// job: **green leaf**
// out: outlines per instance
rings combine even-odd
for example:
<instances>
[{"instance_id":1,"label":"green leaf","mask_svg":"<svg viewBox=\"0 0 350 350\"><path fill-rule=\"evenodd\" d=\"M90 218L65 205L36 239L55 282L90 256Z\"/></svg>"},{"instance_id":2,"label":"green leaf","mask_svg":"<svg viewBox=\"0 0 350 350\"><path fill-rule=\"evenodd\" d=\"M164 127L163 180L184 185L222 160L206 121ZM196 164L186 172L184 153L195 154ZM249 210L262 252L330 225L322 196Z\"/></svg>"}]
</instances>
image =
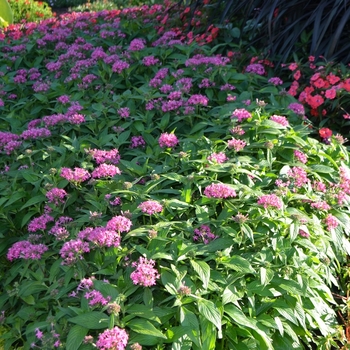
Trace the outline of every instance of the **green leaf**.
<instances>
[{"instance_id":1,"label":"green leaf","mask_svg":"<svg viewBox=\"0 0 350 350\"><path fill-rule=\"evenodd\" d=\"M153 325L150 321L143 319L133 319L128 322L126 322L126 325L132 330L137 333L153 336L161 338L166 339L166 336Z\"/></svg>"},{"instance_id":2,"label":"green leaf","mask_svg":"<svg viewBox=\"0 0 350 350\"><path fill-rule=\"evenodd\" d=\"M66 348L68 350L78 350L85 337L88 332L88 328L83 327L79 325L74 325L70 330L67 337Z\"/></svg>"},{"instance_id":3,"label":"green leaf","mask_svg":"<svg viewBox=\"0 0 350 350\"><path fill-rule=\"evenodd\" d=\"M101 312L93 311L92 311L74 317L69 319L68 320L68 321L89 329L99 329L108 328L109 324L109 319L107 315Z\"/></svg>"},{"instance_id":4,"label":"green leaf","mask_svg":"<svg viewBox=\"0 0 350 350\"><path fill-rule=\"evenodd\" d=\"M31 198L19 209L21 210L35 204L43 202L47 199L46 198L44 195L38 195L36 196Z\"/></svg>"},{"instance_id":5,"label":"green leaf","mask_svg":"<svg viewBox=\"0 0 350 350\"><path fill-rule=\"evenodd\" d=\"M222 332L221 328L222 326L221 319L221 315L219 311L213 302L205 299L199 299L198 301L198 305L199 313L209 321L215 325L218 330L220 339L222 336L221 332Z\"/></svg>"},{"instance_id":6,"label":"green leaf","mask_svg":"<svg viewBox=\"0 0 350 350\"><path fill-rule=\"evenodd\" d=\"M2 20L8 25L13 23L13 15L12 10L7 0L0 0L0 12Z\"/></svg>"},{"instance_id":7,"label":"green leaf","mask_svg":"<svg viewBox=\"0 0 350 350\"><path fill-rule=\"evenodd\" d=\"M210 278L210 266L204 261L200 261L202 260L196 261L192 260L190 261L193 268L197 273L200 277L201 280L203 284L203 288L207 290L208 286Z\"/></svg>"},{"instance_id":8,"label":"green leaf","mask_svg":"<svg viewBox=\"0 0 350 350\"><path fill-rule=\"evenodd\" d=\"M237 255L229 258L227 257L222 258L220 262L225 266L239 272L246 273L246 274L251 273L255 274L255 271L247 260Z\"/></svg>"}]
</instances>

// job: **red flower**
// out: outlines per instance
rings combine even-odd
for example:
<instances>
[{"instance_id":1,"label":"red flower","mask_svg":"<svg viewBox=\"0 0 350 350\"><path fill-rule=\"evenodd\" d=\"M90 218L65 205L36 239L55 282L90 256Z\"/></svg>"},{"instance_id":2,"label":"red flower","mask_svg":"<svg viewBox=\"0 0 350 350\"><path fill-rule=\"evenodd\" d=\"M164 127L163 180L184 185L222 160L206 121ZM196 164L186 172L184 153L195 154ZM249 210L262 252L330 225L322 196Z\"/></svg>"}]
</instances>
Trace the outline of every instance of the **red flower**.
<instances>
[{"instance_id":1,"label":"red flower","mask_svg":"<svg viewBox=\"0 0 350 350\"><path fill-rule=\"evenodd\" d=\"M321 138L326 139L330 138L332 135L332 131L328 128L321 128L319 131L319 136L320 134Z\"/></svg>"}]
</instances>

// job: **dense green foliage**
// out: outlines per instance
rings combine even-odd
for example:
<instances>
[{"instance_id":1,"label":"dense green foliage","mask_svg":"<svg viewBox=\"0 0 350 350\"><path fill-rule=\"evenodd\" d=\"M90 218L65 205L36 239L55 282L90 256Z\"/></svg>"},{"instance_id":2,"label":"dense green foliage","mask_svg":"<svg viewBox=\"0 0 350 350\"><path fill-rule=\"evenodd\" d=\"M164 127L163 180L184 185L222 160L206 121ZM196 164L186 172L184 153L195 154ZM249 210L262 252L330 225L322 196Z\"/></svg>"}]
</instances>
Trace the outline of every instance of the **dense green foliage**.
<instances>
[{"instance_id":1,"label":"dense green foliage","mask_svg":"<svg viewBox=\"0 0 350 350\"><path fill-rule=\"evenodd\" d=\"M325 127L312 126L307 101L304 106L287 91L297 77L295 65L288 69L293 75L289 82L276 77L269 61L225 51L216 55L223 43L216 28L204 29L208 18L197 11L197 25L190 36L172 26L179 19L176 6L169 9L156 5L129 9L65 15L61 18L12 27L1 33L0 52L1 97L0 103L0 335L5 349L112 349L111 338L122 349L216 350L333 349L346 344L345 327L338 314L346 318L347 273L345 268L350 251L349 234L350 159L342 136ZM339 85L338 97L346 93L349 71L347 67L332 66L339 79L322 69L319 79ZM190 14L185 8L180 17L186 22Z\"/></svg>"}]
</instances>

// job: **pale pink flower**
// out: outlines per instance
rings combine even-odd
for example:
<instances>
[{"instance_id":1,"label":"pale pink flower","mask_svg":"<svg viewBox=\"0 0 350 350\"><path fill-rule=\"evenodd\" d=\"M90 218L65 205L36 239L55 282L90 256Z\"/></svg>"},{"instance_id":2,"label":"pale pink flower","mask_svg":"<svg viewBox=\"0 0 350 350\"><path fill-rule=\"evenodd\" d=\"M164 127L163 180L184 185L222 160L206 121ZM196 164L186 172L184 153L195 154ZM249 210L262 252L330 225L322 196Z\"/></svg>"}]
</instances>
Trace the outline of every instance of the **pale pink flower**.
<instances>
[{"instance_id":1,"label":"pale pink flower","mask_svg":"<svg viewBox=\"0 0 350 350\"><path fill-rule=\"evenodd\" d=\"M269 118L269 119L283 126L288 127L289 125L289 123L286 117L277 115L274 115Z\"/></svg>"},{"instance_id":2,"label":"pale pink flower","mask_svg":"<svg viewBox=\"0 0 350 350\"><path fill-rule=\"evenodd\" d=\"M301 162L305 164L306 163L308 158L307 155L302 152L298 150L295 150L294 153L295 158L296 158Z\"/></svg>"},{"instance_id":3,"label":"pale pink flower","mask_svg":"<svg viewBox=\"0 0 350 350\"><path fill-rule=\"evenodd\" d=\"M62 167L60 176L71 182L80 183L89 179L91 175L90 175L88 171L82 168L75 167L73 171L69 168Z\"/></svg>"},{"instance_id":4,"label":"pale pink flower","mask_svg":"<svg viewBox=\"0 0 350 350\"><path fill-rule=\"evenodd\" d=\"M221 164L227 161L228 159L228 157L222 152L218 152L220 153L213 153L209 156L207 157L207 161L208 160L215 163L220 164Z\"/></svg>"},{"instance_id":5,"label":"pale pink flower","mask_svg":"<svg viewBox=\"0 0 350 350\"><path fill-rule=\"evenodd\" d=\"M329 231L336 228L339 224L339 223L336 217L331 214L328 214L324 221L327 226L327 228Z\"/></svg>"},{"instance_id":6,"label":"pale pink flower","mask_svg":"<svg viewBox=\"0 0 350 350\"><path fill-rule=\"evenodd\" d=\"M204 193L205 196L209 198L223 198L236 197L236 192L230 186L220 183L213 183L205 188Z\"/></svg>"},{"instance_id":7,"label":"pale pink flower","mask_svg":"<svg viewBox=\"0 0 350 350\"><path fill-rule=\"evenodd\" d=\"M258 198L258 202L256 202L260 205L263 205L265 209L270 207L274 207L278 209L281 209L282 207L282 202L280 198L277 195L273 194L267 194L269 195L264 195Z\"/></svg>"},{"instance_id":8,"label":"pale pink flower","mask_svg":"<svg viewBox=\"0 0 350 350\"><path fill-rule=\"evenodd\" d=\"M106 228L109 229L114 230L118 232L129 232L131 228L132 224L132 222L127 218L123 216L116 216L107 222Z\"/></svg>"},{"instance_id":9,"label":"pale pink flower","mask_svg":"<svg viewBox=\"0 0 350 350\"><path fill-rule=\"evenodd\" d=\"M228 148L231 149L233 148L236 152L238 152L242 150L246 145L246 142L243 140L241 140L233 138L230 140L228 140Z\"/></svg>"},{"instance_id":10,"label":"pale pink flower","mask_svg":"<svg viewBox=\"0 0 350 350\"><path fill-rule=\"evenodd\" d=\"M156 213L162 212L163 208L161 204L156 201L149 200L142 203L137 207L140 208L143 213L148 213L146 214L152 215Z\"/></svg>"},{"instance_id":11,"label":"pale pink flower","mask_svg":"<svg viewBox=\"0 0 350 350\"><path fill-rule=\"evenodd\" d=\"M91 177L93 178L112 177L116 175L120 175L121 173L119 168L114 165L110 164L105 164L103 163L93 170Z\"/></svg>"}]
</instances>

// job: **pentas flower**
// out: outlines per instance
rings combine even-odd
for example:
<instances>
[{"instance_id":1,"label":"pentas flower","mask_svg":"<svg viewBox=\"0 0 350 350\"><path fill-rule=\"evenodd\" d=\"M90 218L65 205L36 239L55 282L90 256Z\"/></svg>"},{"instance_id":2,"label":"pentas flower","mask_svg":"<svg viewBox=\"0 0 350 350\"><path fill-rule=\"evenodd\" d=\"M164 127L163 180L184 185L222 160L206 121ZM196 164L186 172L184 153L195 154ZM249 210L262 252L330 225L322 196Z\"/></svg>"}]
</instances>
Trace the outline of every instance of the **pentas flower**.
<instances>
[{"instance_id":1,"label":"pentas flower","mask_svg":"<svg viewBox=\"0 0 350 350\"><path fill-rule=\"evenodd\" d=\"M71 182L78 183L85 181L91 177L90 173L86 170L82 168L75 167L74 170L69 169L71 168L65 168L65 167L61 169L61 171L60 176Z\"/></svg>"},{"instance_id":2,"label":"pentas flower","mask_svg":"<svg viewBox=\"0 0 350 350\"><path fill-rule=\"evenodd\" d=\"M121 118L128 118L130 115L130 109L128 107L125 107L118 109L117 112Z\"/></svg>"},{"instance_id":3,"label":"pentas flower","mask_svg":"<svg viewBox=\"0 0 350 350\"><path fill-rule=\"evenodd\" d=\"M243 140L241 140L233 138L230 140L228 140L228 148L231 149L233 148L236 152L238 152L242 150L246 146L246 142Z\"/></svg>"},{"instance_id":4,"label":"pentas flower","mask_svg":"<svg viewBox=\"0 0 350 350\"><path fill-rule=\"evenodd\" d=\"M195 242L202 242L205 244L207 244L218 237L218 236L212 233L209 226L205 225L201 225L200 227L194 230L194 234L193 239Z\"/></svg>"},{"instance_id":5,"label":"pentas flower","mask_svg":"<svg viewBox=\"0 0 350 350\"><path fill-rule=\"evenodd\" d=\"M135 285L139 285L141 286L148 287L152 286L156 284L156 280L160 278L160 276L158 272L154 267L155 263L155 261L146 259L147 258L140 257L138 261L132 263L132 267L136 268L136 270L131 273L130 277Z\"/></svg>"},{"instance_id":6,"label":"pentas flower","mask_svg":"<svg viewBox=\"0 0 350 350\"><path fill-rule=\"evenodd\" d=\"M24 240L25 241L20 241L13 244L11 248L8 250L7 257L8 260L12 261L15 259L36 260L37 260L41 259L42 255L48 250L47 246L43 244L32 244L31 242Z\"/></svg>"},{"instance_id":7,"label":"pentas flower","mask_svg":"<svg viewBox=\"0 0 350 350\"><path fill-rule=\"evenodd\" d=\"M118 164L121 158L118 150L117 149L113 149L109 151L104 150L92 149L90 150L85 150L85 152L92 156L92 157L96 162L97 164L108 163L114 164Z\"/></svg>"},{"instance_id":8,"label":"pentas flower","mask_svg":"<svg viewBox=\"0 0 350 350\"><path fill-rule=\"evenodd\" d=\"M236 193L234 189L233 190L230 186L220 183L213 183L205 188L204 193L205 196L209 198L223 198L236 197Z\"/></svg>"},{"instance_id":9,"label":"pentas flower","mask_svg":"<svg viewBox=\"0 0 350 350\"><path fill-rule=\"evenodd\" d=\"M295 150L294 153L294 157L298 159L301 162L305 164L306 164L308 159L307 155L302 152L298 150Z\"/></svg>"},{"instance_id":10,"label":"pentas flower","mask_svg":"<svg viewBox=\"0 0 350 350\"><path fill-rule=\"evenodd\" d=\"M207 160L220 164L221 164L227 161L228 159L228 157L222 152L218 152L220 153L212 153L209 157L208 155Z\"/></svg>"},{"instance_id":11,"label":"pentas flower","mask_svg":"<svg viewBox=\"0 0 350 350\"><path fill-rule=\"evenodd\" d=\"M35 232L39 230L45 230L46 228L47 223L50 222L54 221L54 218L46 213L34 219L30 221L30 222L28 225L28 231L31 232Z\"/></svg>"},{"instance_id":12,"label":"pentas flower","mask_svg":"<svg viewBox=\"0 0 350 350\"><path fill-rule=\"evenodd\" d=\"M269 194L267 195L263 195L258 198L257 204L262 205L266 209L272 207L276 207L274 208L281 209L282 207L282 202L280 198L277 195L273 194Z\"/></svg>"},{"instance_id":13,"label":"pentas flower","mask_svg":"<svg viewBox=\"0 0 350 350\"><path fill-rule=\"evenodd\" d=\"M129 337L126 331L118 327L115 327L111 329L106 329L103 333L99 334L98 339L95 345L97 349L104 350L124 350L128 342Z\"/></svg>"},{"instance_id":14,"label":"pentas flower","mask_svg":"<svg viewBox=\"0 0 350 350\"><path fill-rule=\"evenodd\" d=\"M116 216L107 222L106 228L109 229L114 230L120 233L121 232L129 232L131 228L132 224L132 222L127 218L123 216Z\"/></svg>"},{"instance_id":15,"label":"pentas flower","mask_svg":"<svg viewBox=\"0 0 350 350\"><path fill-rule=\"evenodd\" d=\"M146 66L148 67L151 66L155 65L159 63L159 59L158 59L153 56L146 56L142 59L142 63Z\"/></svg>"},{"instance_id":16,"label":"pentas flower","mask_svg":"<svg viewBox=\"0 0 350 350\"><path fill-rule=\"evenodd\" d=\"M305 115L305 111L303 105L298 103L291 103L290 105L289 103L288 109L292 110L292 111L298 115L302 116Z\"/></svg>"},{"instance_id":17,"label":"pentas flower","mask_svg":"<svg viewBox=\"0 0 350 350\"><path fill-rule=\"evenodd\" d=\"M68 238L69 237L69 233L65 226L68 223L73 221L73 219L69 217L63 216L61 216L55 223L53 227L50 229L49 234L53 234L56 238L58 240L63 240Z\"/></svg>"},{"instance_id":18,"label":"pentas flower","mask_svg":"<svg viewBox=\"0 0 350 350\"><path fill-rule=\"evenodd\" d=\"M297 166L290 169L287 174L289 174L288 175L294 183L294 186L298 187L302 187L304 185L308 183L307 172L302 168Z\"/></svg>"},{"instance_id":19,"label":"pentas flower","mask_svg":"<svg viewBox=\"0 0 350 350\"><path fill-rule=\"evenodd\" d=\"M142 203L137 207L140 208L143 213L146 213L150 215L154 215L153 214L162 212L163 208L161 204L156 201L149 200Z\"/></svg>"},{"instance_id":20,"label":"pentas flower","mask_svg":"<svg viewBox=\"0 0 350 350\"><path fill-rule=\"evenodd\" d=\"M111 297L109 297L105 298L101 292L96 290L92 290L85 293L84 298L88 300L89 300L89 306L106 306L109 302L111 299Z\"/></svg>"},{"instance_id":21,"label":"pentas flower","mask_svg":"<svg viewBox=\"0 0 350 350\"><path fill-rule=\"evenodd\" d=\"M243 120L248 119L252 117L251 113L247 111L247 110L243 108L244 109L236 109L232 114L231 119L237 118L238 122L242 122Z\"/></svg>"},{"instance_id":22,"label":"pentas flower","mask_svg":"<svg viewBox=\"0 0 350 350\"><path fill-rule=\"evenodd\" d=\"M65 198L68 194L67 193L64 189L54 188L52 189L46 193L46 197L47 197L49 203L52 203L57 206L60 204L66 203L65 202Z\"/></svg>"},{"instance_id":23,"label":"pentas flower","mask_svg":"<svg viewBox=\"0 0 350 350\"><path fill-rule=\"evenodd\" d=\"M190 97L187 102L190 105L200 105L207 106L209 100L206 96L198 94L195 94Z\"/></svg>"},{"instance_id":24,"label":"pentas flower","mask_svg":"<svg viewBox=\"0 0 350 350\"><path fill-rule=\"evenodd\" d=\"M288 127L289 125L289 123L286 117L277 115L274 115L269 118L269 119L283 126Z\"/></svg>"},{"instance_id":25,"label":"pentas flower","mask_svg":"<svg viewBox=\"0 0 350 350\"><path fill-rule=\"evenodd\" d=\"M46 137L50 137L51 135L51 131L45 128L32 128L21 132L23 133L19 136L21 137L25 140L29 139L33 139Z\"/></svg>"},{"instance_id":26,"label":"pentas flower","mask_svg":"<svg viewBox=\"0 0 350 350\"><path fill-rule=\"evenodd\" d=\"M282 85L283 83L283 81L278 77L272 77L267 81L270 83L271 83L276 86L278 85Z\"/></svg>"},{"instance_id":27,"label":"pentas flower","mask_svg":"<svg viewBox=\"0 0 350 350\"><path fill-rule=\"evenodd\" d=\"M100 227L92 228L90 227L83 230L78 233L78 239L85 240L91 242L100 248L105 247L119 247L121 239L120 233L115 230L112 230L104 227Z\"/></svg>"},{"instance_id":28,"label":"pentas flower","mask_svg":"<svg viewBox=\"0 0 350 350\"><path fill-rule=\"evenodd\" d=\"M120 175L121 173L119 168L114 165L110 164L102 164L95 168L90 176L93 178L112 177L116 175Z\"/></svg>"},{"instance_id":29,"label":"pentas flower","mask_svg":"<svg viewBox=\"0 0 350 350\"><path fill-rule=\"evenodd\" d=\"M160 147L163 148L172 148L176 146L179 142L175 134L170 133L162 133L159 138L158 142Z\"/></svg>"},{"instance_id":30,"label":"pentas flower","mask_svg":"<svg viewBox=\"0 0 350 350\"><path fill-rule=\"evenodd\" d=\"M90 251L89 244L79 239L75 239L64 243L60 251L61 258L63 259L62 264L62 265L66 265L70 266L74 264L79 260L80 260L84 259L83 258L82 254L87 253Z\"/></svg>"},{"instance_id":31,"label":"pentas flower","mask_svg":"<svg viewBox=\"0 0 350 350\"><path fill-rule=\"evenodd\" d=\"M256 64L251 64L246 67L245 72L248 73L254 73L260 75L264 75L265 73L265 69L263 65L258 63Z\"/></svg>"},{"instance_id":32,"label":"pentas flower","mask_svg":"<svg viewBox=\"0 0 350 350\"><path fill-rule=\"evenodd\" d=\"M331 209L330 205L328 205L328 203L324 201L318 201L320 202L315 202L310 205L311 207L319 210L327 211Z\"/></svg>"},{"instance_id":33,"label":"pentas flower","mask_svg":"<svg viewBox=\"0 0 350 350\"><path fill-rule=\"evenodd\" d=\"M130 148L145 147L146 145L146 143L143 137L141 136L133 136L131 139L131 141Z\"/></svg>"},{"instance_id":34,"label":"pentas flower","mask_svg":"<svg viewBox=\"0 0 350 350\"><path fill-rule=\"evenodd\" d=\"M329 231L338 227L339 223L336 217L331 214L328 214L326 218L324 220L325 225L326 223L327 228Z\"/></svg>"}]
</instances>

